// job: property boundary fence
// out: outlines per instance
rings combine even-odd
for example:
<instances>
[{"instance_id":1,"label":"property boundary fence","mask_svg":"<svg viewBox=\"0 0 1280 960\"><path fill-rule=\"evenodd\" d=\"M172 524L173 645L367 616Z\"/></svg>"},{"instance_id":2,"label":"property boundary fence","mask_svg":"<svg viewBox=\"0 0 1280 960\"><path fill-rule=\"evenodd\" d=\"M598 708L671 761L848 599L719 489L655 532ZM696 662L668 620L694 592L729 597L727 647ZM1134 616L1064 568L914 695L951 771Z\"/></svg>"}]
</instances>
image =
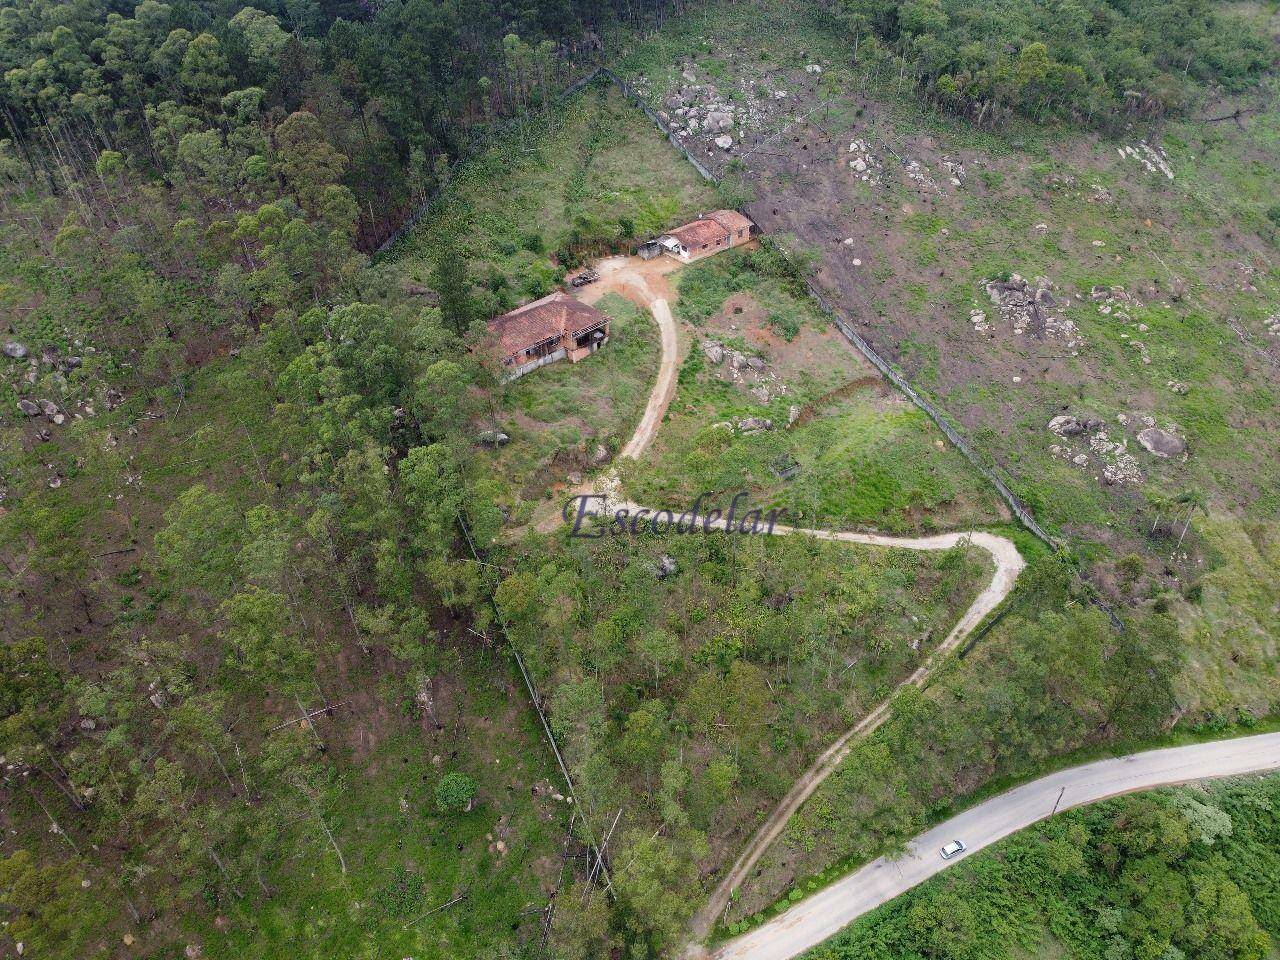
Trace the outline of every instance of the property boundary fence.
<instances>
[{"instance_id":1,"label":"property boundary fence","mask_svg":"<svg viewBox=\"0 0 1280 960\"><path fill-rule=\"evenodd\" d=\"M1030 511L996 473L982 461L945 416L927 399L914 389L908 381L857 332L839 310L833 306L812 278L800 271L784 251L780 251L805 282L810 294L846 338L901 392L926 413L950 441L993 486L1015 516L1036 537L1054 549L1060 545L1038 523ZM628 99L642 110L676 148L694 167L705 180L718 184L720 180L686 149L671 129L643 99L621 78L605 67L596 71L614 82Z\"/></svg>"},{"instance_id":2,"label":"property boundary fence","mask_svg":"<svg viewBox=\"0 0 1280 960\"><path fill-rule=\"evenodd\" d=\"M1040 540L1056 550L1061 544L1041 527L1029 509L1005 483L977 454L941 411L922 395L854 329L851 323L827 298L811 277L798 270L814 299L846 338L901 392L925 413L970 463L989 481L1020 523ZM564 89L556 99L563 100L573 97L602 76L617 87L632 104L642 110L672 145L694 168L705 181L719 185L720 179L684 146L671 128L628 82L607 67L598 66ZM441 193L443 183L420 206L412 215L377 248L375 256L394 246L431 209ZM495 127L494 133L500 133L512 124L516 118L510 118ZM468 151L453 162L451 170L474 152Z\"/></svg>"},{"instance_id":3,"label":"property boundary fence","mask_svg":"<svg viewBox=\"0 0 1280 960\"><path fill-rule=\"evenodd\" d=\"M925 412L951 442L994 487L1020 522L1040 540L1057 550L1058 544L1038 523L1030 511L994 471L983 462L941 412L926 399L873 348L828 301L811 277L805 276L805 282L810 294L846 338L892 383L917 406Z\"/></svg>"},{"instance_id":4,"label":"property boundary fence","mask_svg":"<svg viewBox=\"0 0 1280 960\"><path fill-rule=\"evenodd\" d=\"M671 144L695 169L705 180L718 185L719 179L681 143L669 125L663 121L653 109L634 90L626 81L607 68L602 67L596 72L613 82L631 102L645 113L648 118L657 126Z\"/></svg>"},{"instance_id":5,"label":"property boundary fence","mask_svg":"<svg viewBox=\"0 0 1280 960\"><path fill-rule=\"evenodd\" d=\"M518 666L531 702L534 707L565 783L568 795L573 801L574 813L571 813L570 827L576 814L582 820L586 843L595 860L595 864L609 893L613 894L612 880L603 853L603 844L597 841L588 813L577 794L575 784L560 749L550 723L543 708L543 701L520 653L511 636L506 620L493 594L489 598L490 607L503 637ZM464 518L460 513L457 519L473 558L478 564L484 562Z\"/></svg>"}]
</instances>

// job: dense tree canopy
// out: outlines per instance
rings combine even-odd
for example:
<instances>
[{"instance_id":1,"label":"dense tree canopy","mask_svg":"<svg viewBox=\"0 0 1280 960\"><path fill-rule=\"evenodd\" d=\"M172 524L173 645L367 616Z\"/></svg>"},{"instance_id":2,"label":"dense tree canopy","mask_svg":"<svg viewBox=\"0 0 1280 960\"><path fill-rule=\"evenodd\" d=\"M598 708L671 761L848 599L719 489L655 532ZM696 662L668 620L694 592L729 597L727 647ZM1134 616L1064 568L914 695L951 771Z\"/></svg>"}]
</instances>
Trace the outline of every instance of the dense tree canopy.
<instances>
[{"instance_id":1,"label":"dense tree canopy","mask_svg":"<svg viewBox=\"0 0 1280 960\"><path fill-rule=\"evenodd\" d=\"M1133 0L1117 3L1100 0L1075 0L1054 4L1017 2L994 5L962 0L839 0L838 19L864 57L920 82L924 94L982 123L1000 122L1015 113L1035 119L1067 118L1089 123L1156 117L1185 108L1203 87L1240 91L1275 61L1274 43L1248 23L1208 0Z\"/></svg>"}]
</instances>

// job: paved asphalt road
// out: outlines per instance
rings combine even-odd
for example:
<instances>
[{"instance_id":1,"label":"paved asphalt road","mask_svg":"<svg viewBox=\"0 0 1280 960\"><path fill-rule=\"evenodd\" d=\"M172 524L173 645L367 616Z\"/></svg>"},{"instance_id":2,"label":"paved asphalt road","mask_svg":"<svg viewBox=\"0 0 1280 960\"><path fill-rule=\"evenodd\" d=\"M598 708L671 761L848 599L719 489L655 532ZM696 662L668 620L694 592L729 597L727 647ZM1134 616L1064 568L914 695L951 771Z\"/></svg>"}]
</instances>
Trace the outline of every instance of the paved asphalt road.
<instances>
[{"instance_id":1,"label":"paved asphalt road","mask_svg":"<svg viewBox=\"0 0 1280 960\"><path fill-rule=\"evenodd\" d=\"M713 955L714 960L788 960L825 941L861 915L890 900L974 852L1059 811L1128 792L1200 779L1224 777L1280 769L1280 732L1201 744L1156 750L1098 762L1054 773L988 800L917 837L901 861L878 859L798 904L762 926L721 946ZM943 862L938 849L952 839L962 839L969 850L962 856Z\"/></svg>"}]
</instances>

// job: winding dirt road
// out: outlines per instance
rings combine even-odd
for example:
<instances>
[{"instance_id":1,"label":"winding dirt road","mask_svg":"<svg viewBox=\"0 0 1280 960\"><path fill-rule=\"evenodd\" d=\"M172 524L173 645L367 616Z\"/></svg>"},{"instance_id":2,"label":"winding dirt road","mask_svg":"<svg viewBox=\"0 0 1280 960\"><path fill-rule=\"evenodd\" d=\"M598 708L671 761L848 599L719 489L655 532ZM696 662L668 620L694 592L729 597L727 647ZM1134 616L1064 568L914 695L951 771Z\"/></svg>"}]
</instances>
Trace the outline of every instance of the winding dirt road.
<instances>
[{"instance_id":1,"label":"winding dirt road","mask_svg":"<svg viewBox=\"0 0 1280 960\"><path fill-rule=\"evenodd\" d=\"M993 578L922 665L895 688L894 694L908 686L923 686L936 668L1011 592L1026 563L1011 540L982 531L960 532L928 537L902 537L777 526L771 531L776 535L800 534L825 540L914 550L943 551L967 543L988 553L995 566ZM680 359L679 332L666 298L655 294L651 286L666 286L665 275L678 266L674 261L611 257L596 266L602 280L583 296L594 301L610 290L640 301L650 310L660 330L662 354L660 369L641 421L618 457L638 460L649 447L674 396ZM820 754L775 807L690 923L693 940L703 942L728 904L733 890L739 887L790 818L847 755L857 740L879 727L890 715L891 696L871 711ZM574 492L593 492L607 499L607 511L625 508L633 513L642 507L620 500L617 473L610 469ZM723 521L712 525L723 528Z\"/></svg>"}]
</instances>

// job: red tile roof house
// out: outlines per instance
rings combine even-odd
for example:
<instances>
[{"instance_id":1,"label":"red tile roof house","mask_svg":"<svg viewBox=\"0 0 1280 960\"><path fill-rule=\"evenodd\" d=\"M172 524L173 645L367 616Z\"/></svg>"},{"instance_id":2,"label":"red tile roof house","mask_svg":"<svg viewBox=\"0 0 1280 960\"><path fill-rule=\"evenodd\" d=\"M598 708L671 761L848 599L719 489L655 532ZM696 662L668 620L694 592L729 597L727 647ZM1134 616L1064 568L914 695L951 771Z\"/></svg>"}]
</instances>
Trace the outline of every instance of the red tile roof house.
<instances>
[{"instance_id":1,"label":"red tile roof house","mask_svg":"<svg viewBox=\"0 0 1280 960\"><path fill-rule=\"evenodd\" d=\"M608 342L610 318L593 307L575 299L559 290L547 296L490 320L488 325L495 352L502 364L504 381L511 381L550 363L566 358L571 362L579 362Z\"/></svg>"},{"instance_id":2,"label":"red tile roof house","mask_svg":"<svg viewBox=\"0 0 1280 960\"><path fill-rule=\"evenodd\" d=\"M674 229L656 238L649 247L653 256L662 251L686 264L721 251L744 244L750 241L757 231L755 224L743 214L730 210L719 210L703 215L697 220Z\"/></svg>"}]
</instances>

